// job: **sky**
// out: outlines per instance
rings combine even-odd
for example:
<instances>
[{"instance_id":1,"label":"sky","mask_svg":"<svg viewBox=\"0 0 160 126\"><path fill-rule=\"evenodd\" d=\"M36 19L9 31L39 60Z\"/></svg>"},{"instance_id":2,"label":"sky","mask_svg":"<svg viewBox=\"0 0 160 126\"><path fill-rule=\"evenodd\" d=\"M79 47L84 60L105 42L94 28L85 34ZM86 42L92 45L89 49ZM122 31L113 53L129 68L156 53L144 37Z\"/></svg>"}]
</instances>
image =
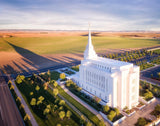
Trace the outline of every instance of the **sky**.
<instances>
[{"instance_id":1,"label":"sky","mask_svg":"<svg viewBox=\"0 0 160 126\"><path fill-rule=\"evenodd\" d=\"M87 30L89 21L91 25L91 29L95 30L104 31L133 31L137 30L152 31L160 31L160 0L0 0L0 29L33 29L56 30Z\"/></svg>"}]
</instances>

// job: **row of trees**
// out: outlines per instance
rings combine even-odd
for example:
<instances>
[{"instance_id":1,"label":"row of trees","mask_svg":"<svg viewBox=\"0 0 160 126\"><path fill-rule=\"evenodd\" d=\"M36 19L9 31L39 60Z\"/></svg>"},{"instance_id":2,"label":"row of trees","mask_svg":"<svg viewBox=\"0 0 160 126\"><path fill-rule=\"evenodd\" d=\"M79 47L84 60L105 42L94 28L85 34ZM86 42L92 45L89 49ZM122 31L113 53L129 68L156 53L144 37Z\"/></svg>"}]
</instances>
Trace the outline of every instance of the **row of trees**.
<instances>
[{"instance_id":1,"label":"row of trees","mask_svg":"<svg viewBox=\"0 0 160 126\"><path fill-rule=\"evenodd\" d=\"M16 92L14 90L14 85L13 85L11 80L9 80L8 83L9 88L15 101L20 112L26 125L31 126L30 117L25 111L24 109L25 107L21 102L21 98L17 96Z\"/></svg>"},{"instance_id":2,"label":"row of trees","mask_svg":"<svg viewBox=\"0 0 160 126\"><path fill-rule=\"evenodd\" d=\"M128 51L124 53L116 53L104 55L103 57L105 57L113 59L122 57L122 58L126 57L124 58L128 59L126 58L131 56L131 59L135 58L134 59L142 57L146 55L151 55L154 53L152 51L142 50L137 50L135 51Z\"/></svg>"}]
</instances>

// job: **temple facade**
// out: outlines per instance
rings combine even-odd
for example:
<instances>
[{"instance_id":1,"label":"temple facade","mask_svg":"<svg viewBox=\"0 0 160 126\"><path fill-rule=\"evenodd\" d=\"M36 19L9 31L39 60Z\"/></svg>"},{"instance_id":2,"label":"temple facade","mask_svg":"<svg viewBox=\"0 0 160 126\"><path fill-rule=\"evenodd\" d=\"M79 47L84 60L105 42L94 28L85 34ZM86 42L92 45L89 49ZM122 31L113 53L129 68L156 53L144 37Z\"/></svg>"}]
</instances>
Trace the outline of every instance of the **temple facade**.
<instances>
[{"instance_id":1,"label":"temple facade","mask_svg":"<svg viewBox=\"0 0 160 126\"><path fill-rule=\"evenodd\" d=\"M84 53L84 59L81 61L80 70L76 79L78 85L85 91L89 93L102 99L103 103L105 103L112 107L116 107L120 109L122 109L127 106L130 109L138 104L139 94L139 75L140 73L139 66L136 66L131 63L124 62L116 60L105 58L99 57L96 53L92 44L91 35L90 31L89 29L88 39L88 43L86 47L86 49Z\"/></svg>"}]
</instances>

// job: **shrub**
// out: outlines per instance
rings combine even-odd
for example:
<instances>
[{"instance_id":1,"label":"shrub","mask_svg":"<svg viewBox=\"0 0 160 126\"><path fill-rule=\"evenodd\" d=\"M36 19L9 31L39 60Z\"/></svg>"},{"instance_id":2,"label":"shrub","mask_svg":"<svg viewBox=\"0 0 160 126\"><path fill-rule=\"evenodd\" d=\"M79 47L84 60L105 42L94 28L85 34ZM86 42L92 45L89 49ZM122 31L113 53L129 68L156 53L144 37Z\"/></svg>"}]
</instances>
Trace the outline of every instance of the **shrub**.
<instances>
[{"instance_id":1,"label":"shrub","mask_svg":"<svg viewBox=\"0 0 160 126\"><path fill-rule=\"evenodd\" d=\"M109 107L108 105L104 106L103 105L103 110L104 112L108 112L110 108Z\"/></svg>"},{"instance_id":2,"label":"shrub","mask_svg":"<svg viewBox=\"0 0 160 126\"><path fill-rule=\"evenodd\" d=\"M62 121L65 116L65 112L64 111L60 111L59 114L60 119L62 119Z\"/></svg>"},{"instance_id":3,"label":"shrub","mask_svg":"<svg viewBox=\"0 0 160 126\"><path fill-rule=\"evenodd\" d=\"M61 73L60 76L61 79L64 80L66 76L65 77L65 73Z\"/></svg>"},{"instance_id":4,"label":"shrub","mask_svg":"<svg viewBox=\"0 0 160 126\"><path fill-rule=\"evenodd\" d=\"M140 117L135 125L138 126L145 126L147 123L146 119L141 117Z\"/></svg>"}]
</instances>

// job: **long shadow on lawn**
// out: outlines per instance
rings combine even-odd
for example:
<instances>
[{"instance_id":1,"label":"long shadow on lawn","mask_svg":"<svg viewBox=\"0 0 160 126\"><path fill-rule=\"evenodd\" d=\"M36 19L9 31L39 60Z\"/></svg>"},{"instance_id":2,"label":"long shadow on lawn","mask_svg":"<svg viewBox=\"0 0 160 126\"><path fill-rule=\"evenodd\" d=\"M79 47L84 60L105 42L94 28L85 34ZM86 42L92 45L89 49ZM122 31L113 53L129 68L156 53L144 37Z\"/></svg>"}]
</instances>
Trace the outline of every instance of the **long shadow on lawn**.
<instances>
[{"instance_id":1,"label":"long shadow on lawn","mask_svg":"<svg viewBox=\"0 0 160 126\"><path fill-rule=\"evenodd\" d=\"M73 58L65 57L62 56L61 59L55 58L51 58L49 59L45 57L39 55L29 50L15 45L10 42L5 40L5 42L14 48L16 52L20 54L22 56L22 60L27 64L29 64L25 66L25 70L24 68L19 66L20 64L20 62L13 62L15 66L17 66L21 71L25 72L29 72L34 71L30 69L29 66L31 66L35 69L38 70L44 68L50 67L57 66L56 68L58 68L68 65L68 63L71 63L79 60Z\"/></svg>"},{"instance_id":2,"label":"long shadow on lawn","mask_svg":"<svg viewBox=\"0 0 160 126\"><path fill-rule=\"evenodd\" d=\"M15 50L15 51L28 60L29 60L28 63L31 63L29 64L33 66L34 64L34 67L39 68L39 66L37 64L45 62L52 62L50 63L54 62L50 60L35 53L27 49L25 49L21 47L19 47L7 41L6 41L8 44L12 46Z\"/></svg>"}]
</instances>

